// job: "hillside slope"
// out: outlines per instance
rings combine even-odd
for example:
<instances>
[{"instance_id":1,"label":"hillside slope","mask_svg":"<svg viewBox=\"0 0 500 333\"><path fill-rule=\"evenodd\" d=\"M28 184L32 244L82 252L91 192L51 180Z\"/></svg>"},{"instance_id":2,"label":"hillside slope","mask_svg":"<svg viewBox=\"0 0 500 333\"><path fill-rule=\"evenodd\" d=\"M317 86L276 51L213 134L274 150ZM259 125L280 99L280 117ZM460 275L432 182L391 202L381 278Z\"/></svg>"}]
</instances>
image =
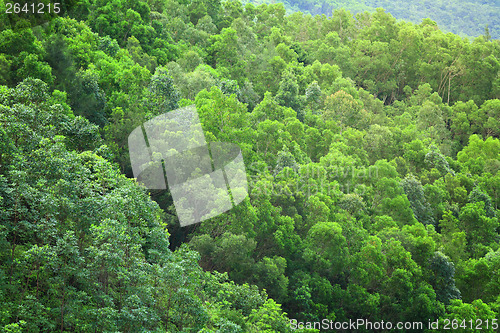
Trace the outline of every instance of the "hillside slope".
<instances>
[{"instance_id":1,"label":"hillside slope","mask_svg":"<svg viewBox=\"0 0 500 333\"><path fill-rule=\"evenodd\" d=\"M500 2L492 0L422 0L411 2L400 0L287 0L283 1L267 0L250 0L254 4L283 2L288 11L302 11L313 15L322 14L330 16L333 10L344 8L354 13L366 11L372 12L377 8L383 8L397 18L419 23L425 18L430 18L438 23L440 29L464 36L476 37L483 34L487 25L492 38L500 39Z\"/></svg>"},{"instance_id":2,"label":"hillside slope","mask_svg":"<svg viewBox=\"0 0 500 333\"><path fill-rule=\"evenodd\" d=\"M348 11L338 10L330 17L287 13L283 4L256 5L214 0L82 0L55 17L6 16L4 0L0 0L0 332L103 332L304 333L298 323L327 321L327 326L366 318L366 322L410 323L405 332L436 332L427 328L429 323L458 327L458 332L496 332L500 315L500 42L480 36L471 41L441 30L428 18L418 25L396 19L381 9L353 17ZM248 179L248 197L230 211L181 229L171 190L146 190L132 178L128 135L155 117L194 104L208 142L228 142L240 146ZM185 179L200 179L203 160L194 155L180 154L164 160L186 165ZM184 133L159 130L166 144ZM351 329L361 332L374 331L367 326ZM192 192L206 194L200 187Z\"/></svg>"}]
</instances>

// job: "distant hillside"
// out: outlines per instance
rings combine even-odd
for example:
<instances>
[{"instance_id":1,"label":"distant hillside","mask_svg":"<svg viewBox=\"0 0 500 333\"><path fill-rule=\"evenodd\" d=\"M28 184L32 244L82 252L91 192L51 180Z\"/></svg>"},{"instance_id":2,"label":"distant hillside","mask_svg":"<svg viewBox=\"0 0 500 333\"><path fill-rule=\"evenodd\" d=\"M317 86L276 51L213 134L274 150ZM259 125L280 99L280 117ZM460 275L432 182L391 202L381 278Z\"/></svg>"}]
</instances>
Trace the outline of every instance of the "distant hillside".
<instances>
[{"instance_id":1,"label":"distant hillside","mask_svg":"<svg viewBox=\"0 0 500 333\"><path fill-rule=\"evenodd\" d=\"M331 15L332 10L344 8L354 13L366 11L372 11L380 6L397 18L419 23L425 18L430 18L438 23L440 28L463 36L476 37L483 34L487 25L492 38L500 40L500 2L496 0L418 0L414 1L400 0L287 0L283 1L267 0L251 0L247 2L260 3L268 3L283 2L289 11L298 11L307 12L313 15L320 14Z\"/></svg>"}]
</instances>

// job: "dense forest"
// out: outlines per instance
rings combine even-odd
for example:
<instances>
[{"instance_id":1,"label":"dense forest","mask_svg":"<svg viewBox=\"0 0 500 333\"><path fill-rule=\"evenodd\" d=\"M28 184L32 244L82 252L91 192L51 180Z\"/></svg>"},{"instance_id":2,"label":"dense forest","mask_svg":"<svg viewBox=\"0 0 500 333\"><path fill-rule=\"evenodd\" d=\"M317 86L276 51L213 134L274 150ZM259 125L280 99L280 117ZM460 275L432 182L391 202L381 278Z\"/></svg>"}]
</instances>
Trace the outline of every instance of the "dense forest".
<instances>
[{"instance_id":1,"label":"dense forest","mask_svg":"<svg viewBox=\"0 0 500 333\"><path fill-rule=\"evenodd\" d=\"M254 4L283 2L288 12L300 11L314 15L323 14L330 16L333 10L344 8L354 13L367 11L373 12L378 8L383 8L396 18L413 22L419 23L426 18L430 18L438 23L440 29L458 34L462 36L469 36L476 37L485 33L486 28L490 36L496 39L500 39L500 6L498 1L494 0L421 0L417 1L397 0L287 0L283 1L269 0L245 0Z\"/></svg>"},{"instance_id":2,"label":"dense forest","mask_svg":"<svg viewBox=\"0 0 500 333\"><path fill-rule=\"evenodd\" d=\"M37 15L5 13L9 2L0 0L0 332L289 332L297 322L354 321L424 323L423 332L431 322L463 332L496 332L500 313L500 41L485 35L470 39L440 30L435 22L427 18L417 24L398 20L382 9L354 14L344 9L333 11L329 17L295 12L287 16L284 4L243 4L237 0L88 0L63 2L60 13ZM169 190L147 190L132 177L127 136L141 124L163 113L189 105L196 106L207 140L235 143L242 149L249 185L249 196L232 210L204 222L181 228ZM483 30L482 22L469 22L476 29ZM377 6L396 2L375 1Z\"/></svg>"}]
</instances>

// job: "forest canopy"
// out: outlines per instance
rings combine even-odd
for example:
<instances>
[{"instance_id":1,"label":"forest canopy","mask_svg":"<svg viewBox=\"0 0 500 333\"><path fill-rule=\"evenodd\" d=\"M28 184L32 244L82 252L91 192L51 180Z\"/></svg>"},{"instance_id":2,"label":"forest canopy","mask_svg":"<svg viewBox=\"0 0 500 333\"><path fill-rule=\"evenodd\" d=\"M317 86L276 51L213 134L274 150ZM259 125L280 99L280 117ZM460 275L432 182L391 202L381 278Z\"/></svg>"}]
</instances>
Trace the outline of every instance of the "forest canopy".
<instances>
[{"instance_id":1,"label":"forest canopy","mask_svg":"<svg viewBox=\"0 0 500 333\"><path fill-rule=\"evenodd\" d=\"M236 0L87 0L71 3L61 15L33 19L5 14L7 1L0 1L0 332L290 332L290 319L301 322L365 320L392 322L460 322L458 331L467 332L481 321L484 332L494 332L500 313L500 41L491 34L467 38L443 31L428 17L417 23L398 20L383 9L355 14L345 9L334 10L330 16L287 12L284 4L244 4ZM242 149L250 195L233 209L201 223L181 229L170 190L147 190L133 178L127 137L135 129L156 116L190 105L195 105L207 140L234 143ZM482 31L482 23L472 24Z\"/></svg>"},{"instance_id":2,"label":"forest canopy","mask_svg":"<svg viewBox=\"0 0 500 333\"><path fill-rule=\"evenodd\" d=\"M299 11L313 15L324 14L331 17L332 12L338 9L345 9L357 14L364 11L373 12L378 8L383 8L397 19L419 23L424 19L429 18L438 23L440 29L463 36L476 37L487 33L494 39L500 39L500 7L498 1L494 0L423 0L417 1L395 0L284 0L283 2L288 12ZM245 0L255 4L268 3L266 4L277 3L273 0Z\"/></svg>"}]
</instances>

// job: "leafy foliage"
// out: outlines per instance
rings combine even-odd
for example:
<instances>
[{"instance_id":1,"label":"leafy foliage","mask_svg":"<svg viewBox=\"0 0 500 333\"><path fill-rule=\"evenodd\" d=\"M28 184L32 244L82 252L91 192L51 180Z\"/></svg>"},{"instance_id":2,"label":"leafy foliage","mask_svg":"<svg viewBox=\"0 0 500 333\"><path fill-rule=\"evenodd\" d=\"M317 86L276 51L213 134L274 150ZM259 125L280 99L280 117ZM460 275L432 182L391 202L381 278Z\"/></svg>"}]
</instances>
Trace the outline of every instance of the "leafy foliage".
<instances>
[{"instance_id":1,"label":"leafy foliage","mask_svg":"<svg viewBox=\"0 0 500 333\"><path fill-rule=\"evenodd\" d=\"M288 332L290 318L305 321L369 318L373 321L440 321L456 319L497 319L500 312L499 260L500 154L499 123L500 101L500 49L493 23L489 34L470 40L440 30L429 18L417 24L399 21L383 10L362 12L376 2L335 2L316 7L316 2L300 2L314 13L351 3L355 16L343 9L334 11L330 17L287 13L284 4L243 4L238 1L196 0L114 1L84 0L36 28L25 22L0 24L0 328L7 332ZM241 147L249 183L249 197L229 211L195 226L180 228L169 190L147 191L133 180L128 153L128 133L156 115L194 103L208 141L229 141ZM401 2L382 2L393 11ZM479 15L491 2L476 6Z\"/></svg>"}]
</instances>

